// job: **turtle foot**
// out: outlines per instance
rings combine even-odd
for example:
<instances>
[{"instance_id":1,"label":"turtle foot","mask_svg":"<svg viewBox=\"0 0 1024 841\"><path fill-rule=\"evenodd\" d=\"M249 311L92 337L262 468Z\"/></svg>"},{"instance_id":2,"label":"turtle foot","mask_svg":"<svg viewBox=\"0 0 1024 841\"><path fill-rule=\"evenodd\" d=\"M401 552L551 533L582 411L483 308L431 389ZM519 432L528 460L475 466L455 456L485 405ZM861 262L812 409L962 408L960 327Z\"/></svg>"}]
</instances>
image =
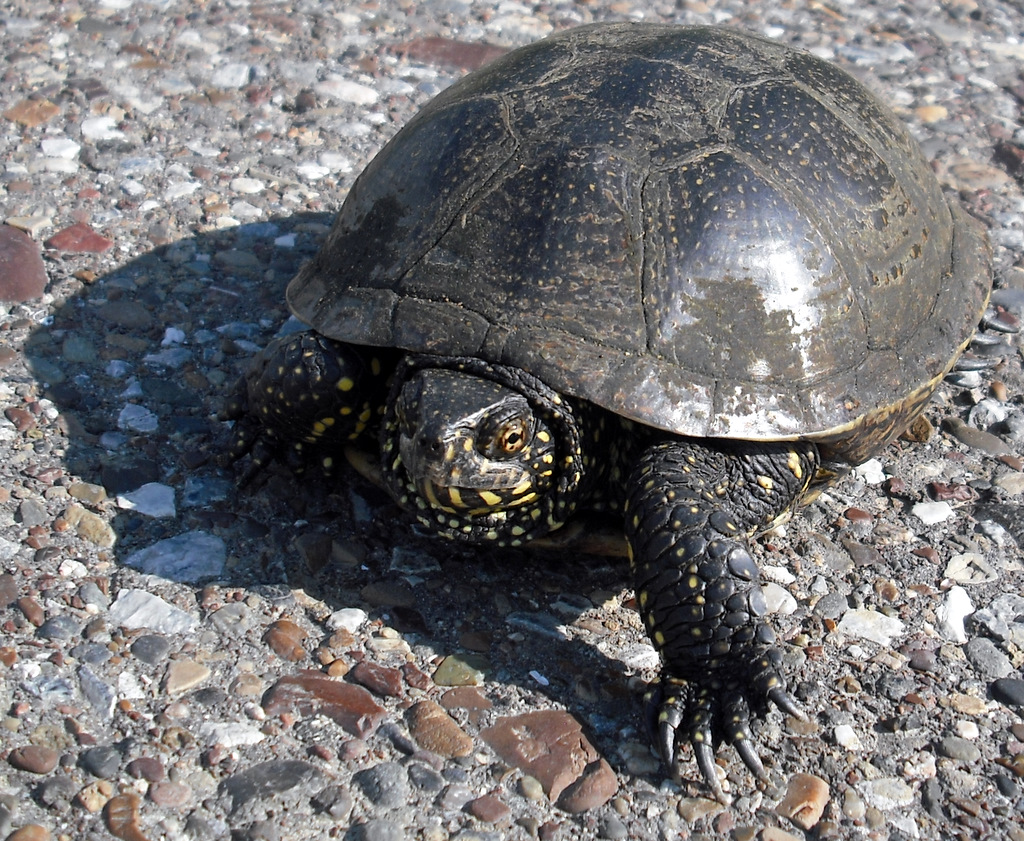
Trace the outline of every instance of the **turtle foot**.
<instances>
[{"instance_id":1,"label":"turtle foot","mask_svg":"<svg viewBox=\"0 0 1024 841\"><path fill-rule=\"evenodd\" d=\"M758 780L767 782L767 774L756 749L750 727L751 719L764 716L770 704L799 719L806 719L806 715L788 692L780 668L781 656L776 648L767 648L750 658L732 658L729 666L683 677L674 675L669 667L646 693L647 719L650 736L670 774L678 780L679 748L689 742L702 776L717 800L725 804L731 801L721 787L715 759L717 746L723 742L733 746L747 767Z\"/></svg>"}]
</instances>

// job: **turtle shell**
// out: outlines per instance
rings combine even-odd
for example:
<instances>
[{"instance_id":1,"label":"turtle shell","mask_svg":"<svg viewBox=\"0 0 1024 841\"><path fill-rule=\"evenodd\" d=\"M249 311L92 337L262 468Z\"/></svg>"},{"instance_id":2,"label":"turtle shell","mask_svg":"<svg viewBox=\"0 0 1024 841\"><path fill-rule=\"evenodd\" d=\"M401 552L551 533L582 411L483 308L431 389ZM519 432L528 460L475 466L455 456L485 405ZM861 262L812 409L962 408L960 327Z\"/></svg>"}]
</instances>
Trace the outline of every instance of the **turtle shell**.
<instances>
[{"instance_id":1,"label":"turtle shell","mask_svg":"<svg viewBox=\"0 0 1024 841\"><path fill-rule=\"evenodd\" d=\"M956 205L948 204L922 153L901 122L860 83L827 61L736 30L633 24L601 24L567 31L510 53L441 92L388 143L355 182L321 251L291 282L287 297L295 314L325 336L353 343L480 358L525 369L553 387L645 424L688 436L829 441L849 460L869 453L914 415L970 339L991 287L990 257L982 230Z\"/></svg>"}]
</instances>

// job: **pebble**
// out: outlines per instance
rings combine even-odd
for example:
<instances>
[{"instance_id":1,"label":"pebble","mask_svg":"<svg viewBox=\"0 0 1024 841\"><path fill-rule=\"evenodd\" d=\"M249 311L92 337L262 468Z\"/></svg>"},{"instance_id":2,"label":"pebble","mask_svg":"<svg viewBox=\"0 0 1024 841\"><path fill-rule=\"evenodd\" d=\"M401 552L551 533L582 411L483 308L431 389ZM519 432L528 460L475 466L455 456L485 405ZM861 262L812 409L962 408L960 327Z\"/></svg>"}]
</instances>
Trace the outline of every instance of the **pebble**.
<instances>
[{"instance_id":1,"label":"pebble","mask_svg":"<svg viewBox=\"0 0 1024 841\"><path fill-rule=\"evenodd\" d=\"M583 734L580 724L569 714L554 709L501 718L496 724L481 731L480 736L503 760L538 780L549 799L567 811L580 812L601 806L616 794L618 787L614 772Z\"/></svg>"},{"instance_id":2,"label":"pebble","mask_svg":"<svg viewBox=\"0 0 1024 841\"><path fill-rule=\"evenodd\" d=\"M400 697L404 695L401 672L397 669L386 667L367 661L362 661L354 666L349 673L349 678L355 682L365 687L381 697Z\"/></svg>"},{"instance_id":3,"label":"pebble","mask_svg":"<svg viewBox=\"0 0 1024 841\"><path fill-rule=\"evenodd\" d=\"M871 609L859 608L846 611L836 628L837 632L856 638L869 640L883 646L889 646L895 638L903 634L905 626L903 622L895 618Z\"/></svg>"},{"instance_id":4,"label":"pebble","mask_svg":"<svg viewBox=\"0 0 1024 841\"><path fill-rule=\"evenodd\" d=\"M0 225L0 301L21 302L37 298L43 294L48 279L39 248L31 237L9 225Z\"/></svg>"},{"instance_id":5,"label":"pebble","mask_svg":"<svg viewBox=\"0 0 1024 841\"><path fill-rule=\"evenodd\" d=\"M218 795L230 813L235 813L256 802L265 807L274 799L291 792L299 794L304 790L322 784L323 773L312 764L299 760L268 760L233 774L218 785Z\"/></svg>"},{"instance_id":6,"label":"pebble","mask_svg":"<svg viewBox=\"0 0 1024 841\"><path fill-rule=\"evenodd\" d=\"M180 694L195 688L205 682L210 676L212 672L207 666L188 660L175 660L170 663L166 672L162 688L167 694L172 695Z\"/></svg>"},{"instance_id":7,"label":"pebble","mask_svg":"<svg viewBox=\"0 0 1024 841\"><path fill-rule=\"evenodd\" d=\"M818 823L830 798L829 786L823 779L809 774L796 774L790 779L786 793L776 808L777 813L787 818L801 828L808 830Z\"/></svg>"},{"instance_id":8,"label":"pebble","mask_svg":"<svg viewBox=\"0 0 1024 841\"><path fill-rule=\"evenodd\" d=\"M327 814L335 820L340 822L348 820L354 804L352 796L346 788L340 785L329 785L313 796L311 801L314 807L319 811Z\"/></svg>"},{"instance_id":9,"label":"pebble","mask_svg":"<svg viewBox=\"0 0 1024 841\"><path fill-rule=\"evenodd\" d=\"M911 509L911 513L926 525L934 525L943 522L953 516L954 511L947 501L939 501L937 502L923 502L914 504Z\"/></svg>"},{"instance_id":10,"label":"pebble","mask_svg":"<svg viewBox=\"0 0 1024 841\"><path fill-rule=\"evenodd\" d=\"M968 660L978 673L987 679L1003 678L1008 677L1014 672L1014 667L1009 657L990 639L983 637L975 637L967 642L964 648L964 652Z\"/></svg>"},{"instance_id":11,"label":"pebble","mask_svg":"<svg viewBox=\"0 0 1024 841\"><path fill-rule=\"evenodd\" d=\"M226 545L220 537L201 530L195 530L162 540L127 556L124 560L125 565L145 573L176 581L194 583L220 577L224 571L226 560Z\"/></svg>"},{"instance_id":12,"label":"pebble","mask_svg":"<svg viewBox=\"0 0 1024 841\"><path fill-rule=\"evenodd\" d=\"M19 770L41 775L50 773L57 765L59 758L59 753L52 748L40 745L28 745L12 749L8 755L7 760L10 765Z\"/></svg>"},{"instance_id":13,"label":"pebble","mask_svg":"<svg viewBox=\"0 0 1024 841\"><path fill-rule=\"evenodd\" d=\"M110 746L96 746L83 751L79 759L81 767L97 778L104 779L112 779L119 774L122 759L121 754L114 748Z\"/></svg>"},{"instance_id":14,"label":"pebble","mask_svg":"<svg viewBox=\"0 0 1024 841\"><path fill-rule=\"evenodd\" d=\"M154 666L161 664L167 657L170 652L171 644L166 637L156 634L146 634L137 638L132 644L130 649L132 654L141 661L149 665Z\"/></svg>"},{"instance_id":15,"label":"pebble","mask_svg":"<svg viewBox=\"0 0 1024 841\"><path fill-rule=\"evenodd\" d=\"M309 656L303 644L307 636L306 632L295 623L289 620L284 619L276 621L269 626L263 637L263 641L282 659L292 662L298 662L304 660Z\"/></svg>"},{"instance_id":16,"label":"pebble","mask_svg":"<svg viewBox=\"0 0 1024 841\"><path fill-rule=\"evenodd\" d=\"M84 223L77 223L63 229L46 240L44 244L47 248L66 253L101 253L113 247L113 240L99 234L88 225Z\"/></svg>"},{"instance_id":17,"label":"pebble","mask_svg":"<svg viewBox=\"0 0 1024 841\"><path fill-rule=\"evenodd\" d=\"M485 673L490 665L488 660L484 655L464 654L454 654L444 658L438 666L432 676L435 684L442 686L464 686L481 685L485 679Z\"/></svg>"},{"instance_id":18,"label":"pebble","mask_svg":"<svg viewBox=\"0 0 1024 841\"><path fill-rule=\"evenodd\" d=\"M965 762L975 762L981 759L981 752L976 745L966 739L956 736L946 736L939 741L936 747L937 751L943 756Z\"/></svg>"},{"instance_id":19,"label":"pebble","mask_svg":"<svg viewBox=\"0 0 1024 841\"><path fill-rule=\"evenodd\" d=\"M163 763L158 759L151 757L140 757L133 760L128 764L126 769L133 778L146 780L150 782L157 782L162 780L166 777L166 773Z\"/></svg>"},{"instance_id":20,"label":"pebble","mask_svg":"<svg viewBox=\"0 0 1024 841\"><path fill-rule=\"evenodd\" d=\"M16 830L7 836L6 841L51 841L52 835L48 829L38 824L28 824Z\"/></svg>"},{"instance_id":21,"label":"pebble","mask_svg":"<svg viewBox=\"0 0 1024 841\"><path fill-rule=\"evenodd\" d=\"M69 616L60 615L48 618L36 631L36 635L43 639L58 640L68 640L79 636L81 632L81 624Z\"/></svg>"},{"instance_id":22,"label":"pebble","mask_svg":"<svg viewBox=\"0 0 1024 841\"><path fill-rule=\"evenodd\" d=\"M192 804L194 798L192 789L184 783L168 781L155 781L149 787L147 793L150 800L155 804L164 808L174 810L182 810Z\"/></svg>"},{"instance_id":23,"label":"pebble","mask_svg":"<svg viewBox=\"0 0 1024 841\"><path fill-rule=\"evenodd\" d=\"M967 636L964 624L965 619L974 612L974 606L967 591L963 587L955 586L948 591L942 604L936 612L938 623L938 628L945 638L953 642L961 644L967 641Z\"/></svg>"},{"instance_id":24,"label":"pebble","mask_svg":"<svg viewBox=\"0 0 1024 841\"><path fill-rule=\"evenodd\" d=\"M350 734L362 740L374 733L385 717L385 710L374 701L373 696L364 688L339 681L316 672L306 671L280 678L263 696L262 705L267 715L272 716L284 713L296 713L307 716L322 715L329 717Z\"/></svg>"},{"instance_id":25,"label":"pebble","mask_svg":"<svg viewBox=\"0 0 1024 841\"><path fill-rule=\"evenodd\" d=\"M392 810L404 805L410 797L410 786L407 772L404 766L396 762L384 762L354 775L353 780L368 799L377 806L386 810Z\"/></svg>"},{"instance_id":26,"label":"pebble","mask_svg":"<svg viewBox=\"0 0 1024 841\"><path fill-rule=\"evenodd\" d=\"M135 404L128 404L123 407L118 416L117 421L118 428L127 432L150 433L157 431L159 427L159 417L149 409L143 406Z\"/></svg>"},{"instance_id":27,"label":"pebble","mask_svg":"<svg viewBox=\"0 0 1024 841\"><path fill-rule=\"evenodd\" d=\"M445 711L441 706L429 699L415 703L406 713L411 735L420 747L444 757L450 758L468 756L473 750L473 739Z\"/></svg>"},{"instance_id":28,"label":"pebble","mask_svg":"<svg viewBox=\"0 0 1024 841\"><path fill-rule=\"evenodd\" d=\"M81 538L96 546L107 548L114 546L117 540L117 534L106 520L97 514L87 510L79 505L73 504L68 509L65 515L65 519L69 526L75 527L77 535Z\"/></svg>"},{"instance_id":29,"label":"pebble","mask_svg":"<svg viewBox=\"0 0 1024 841\"><path fill-rule=\"evenodd\" d=\"M175 504L175 492L172 487L159 483L149 482L134 491L118 495L117 500L118 507L124 510L130 510L153 518L173 518L177 516Z\"/></svg>"},{"instance_id":30,"label":"pebble","mask_svg":"<svg viewBox=\"0 0 1024 841\"><path fill-rule=\"evenodd\" d=\"M511 811L507 805L494 795L485 795L468 802L464 808L472 816L484 822L494 824L508 821Z\"/></svg>"},{"instance_id":31,"label":"pebble","mask_svg":"<svg viewBox=\"0 0 1024 841\"><path fill-rule=\"evenodd\" d=\"M994 681L991 685L992 698L1004 704L1017 707L1024 707L1024 679L1016 678L1002 678Z\"/></svg>"},{"instance_id":32,"label":"pebble","mask_svg":"<svg viewBox=\"0 0 1024 841\"><path fill-rule=\"evenodd\" d=\"M118 594L108 613L110 621L129 630L146 629L167 635L186 634L195 630L199 623L194 616L168 604L158 597L148 592L136 589L122 589Z\"/></svg>"},{"instance_id":33,"label":"pebble","mask_svg":"<svg viewBox=\"0 0 1024 841\"><path fill-rule=\"evenodd\" d=\"M405 827L401 824L389 820L378 818L371 818L361 825L360 841L405 841L408 837Z\"/></svg>"}]
</instances>

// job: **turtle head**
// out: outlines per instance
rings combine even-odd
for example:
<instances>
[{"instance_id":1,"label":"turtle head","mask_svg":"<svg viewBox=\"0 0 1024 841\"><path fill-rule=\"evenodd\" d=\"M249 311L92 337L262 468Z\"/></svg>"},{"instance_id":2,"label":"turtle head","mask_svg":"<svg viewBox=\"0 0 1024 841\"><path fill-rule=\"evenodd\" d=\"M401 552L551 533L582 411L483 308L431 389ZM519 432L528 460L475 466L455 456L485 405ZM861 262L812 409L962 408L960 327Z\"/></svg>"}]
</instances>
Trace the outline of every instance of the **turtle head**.
<instances>
[{"instance_id":1,"label":"turtle head","mask_svg":"<svg viewBox=\"0 0 1024 841\"><path fill-rule=\"evenodd\" d=\"M399 504L414 512L423 524L447 536L479 540L494 540L514 545L535 534L548 532L562 523L550 515L562 507L559 472L575 464L574 453L566 454L564 435L556 421L566 418L560 411L556 419L530 392L510 383L454 367L421 367L410 370L393 388L385 422L382 452L385 481Z\"/></svg>"}]
</instances>

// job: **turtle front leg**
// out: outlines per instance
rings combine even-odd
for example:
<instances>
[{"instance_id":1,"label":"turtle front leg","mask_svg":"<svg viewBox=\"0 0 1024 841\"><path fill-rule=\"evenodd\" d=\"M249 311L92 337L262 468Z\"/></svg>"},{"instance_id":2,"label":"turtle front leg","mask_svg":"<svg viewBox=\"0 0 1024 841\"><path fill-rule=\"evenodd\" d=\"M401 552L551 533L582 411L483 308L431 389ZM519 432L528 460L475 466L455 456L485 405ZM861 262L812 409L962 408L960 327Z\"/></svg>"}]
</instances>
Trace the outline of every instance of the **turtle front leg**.
<instances>
[{"instance_id":1,"label":"turtle front leg","mask_svg":"<svg viewBox=\"0 0 1024 841\"><path fill-rule=\"evenodd\" d=\"M658 442L643 452L629 480L626 510L626 529L640 613L663 662L661 680L648 695L650 730L665 764L676 775L677 747L682 738L691 743L702 774L719 800L726 801L715 772L714 749L719 740L733 744L753 774L764 779L765 771L751 743L750 713L764 714L769 700L792 715L804 716L786 689L773 631L763 620L767 604L758 582L759 571L747 547L747 538L790 511L817 471L818 455L814 445L791 443L703 442L677 439Z\"/></svg>"},{"instance_id":2,"label":"turtle front leg","mask_svg":"<svg viewBox=\"0 0 1024 841\"><path fill-rule=\"evenodd\" d=\"M249 453L251 460L239 479L244 485L277 457L298 473L314 460L329 475L346 445L361 438L375 439L395 362L395 351L345 344L308 331L277 338L254 357L247 371L238 382L218 418L236 421L228 456L234 462Z\"/></svg>"}]
</instances>

